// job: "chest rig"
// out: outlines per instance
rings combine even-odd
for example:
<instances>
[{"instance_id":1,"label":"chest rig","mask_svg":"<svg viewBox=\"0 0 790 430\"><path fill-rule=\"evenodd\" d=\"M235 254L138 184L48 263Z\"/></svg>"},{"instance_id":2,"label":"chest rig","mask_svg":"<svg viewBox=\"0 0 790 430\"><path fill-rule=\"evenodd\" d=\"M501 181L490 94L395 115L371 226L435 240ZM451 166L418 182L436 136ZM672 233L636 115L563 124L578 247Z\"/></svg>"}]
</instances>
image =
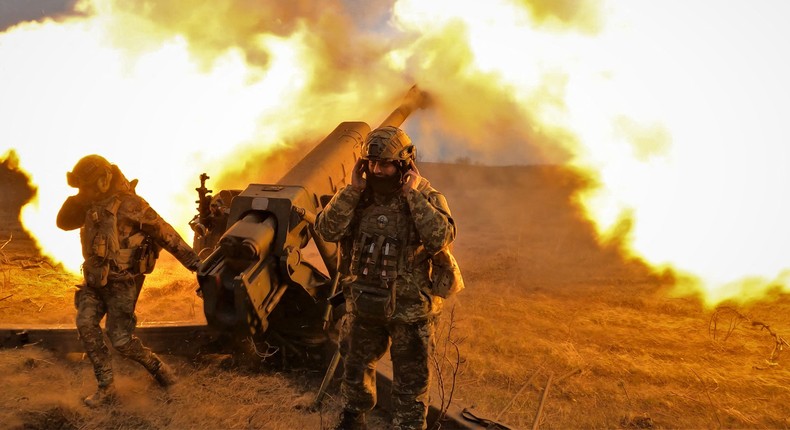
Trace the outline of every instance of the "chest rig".
<instances>
[{"instance_id":1,"label":"chest rig","mask_svg":"<svg viewBox=\"0 0 790 430\"><path fill-rule=\"evenodd\" d=\"M81 232L84 258L83 272L87 285L93 287L101 287L107 284L110 267L110 263L116 261L120 247L117 226L117 213L122 201L117 195L94 204L87 210L85 222Z\"/></svg>"},{"instance_id":2,"label":"chest rig","mask_svg":"<svg viewBox=\"0 0 790 430\"><path fill-rule=\"evenodd\" d=\"M400 196L396 196L381 202L374 201L369 205L358 212L358 228L352 247L350 270L351 274L356 275L358 282L374 285L385 285L396 278L405 268L405 259L406 250L410 247L412 238L412 222L406 202Z\"/></svg>"},{"instance_id":3,"label":"chest rig","mask_svg":"<svg viewBox=\"0 0 790 430\"><path fill-rule=\"evenodd\" d=\"M83 266L83 272L87 285L94 287L104 287L112 273L128 272L133 274L150 273L154 266L158 250L149 237L126 220L119 220L118 212L121 205L121 196L117 195L92 205L86 214L86 218L82 233L83 255L85 259Z\"/></svg>"}]
</instances>

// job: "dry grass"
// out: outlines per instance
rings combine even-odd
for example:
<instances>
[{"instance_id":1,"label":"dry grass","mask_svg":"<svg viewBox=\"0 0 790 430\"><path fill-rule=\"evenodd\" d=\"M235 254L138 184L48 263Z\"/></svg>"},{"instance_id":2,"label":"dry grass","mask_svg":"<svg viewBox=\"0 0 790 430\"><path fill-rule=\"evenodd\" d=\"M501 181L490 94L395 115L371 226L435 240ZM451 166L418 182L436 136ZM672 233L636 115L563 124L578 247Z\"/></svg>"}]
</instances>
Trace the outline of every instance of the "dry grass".
<instances>
[{"instance_id":1,"label":"dry grass","mask_svg":"<svg viewBox=\"0 0 790 430\"><path fill-rule=\"evenodd\" d=\"M0 397L0 420L5 428L115 428L119 429L248 428L282 430L297 428L325 428L338 412L328 408L323 414L308 412L307 407L312 400L313 387L310 375L269 372L248 374L226 367L223 360L207 357L195 363L174 357L166 357L182 378L179 384L167 391L160 389L141 367L124 360L115 360L118 401L117 406L106 406L94 410L83 407L79 398L90 394L95 388L90 365L85 360L69 361L35 348L27 348L20 351L0 351L0 371L4 374L3 391Z\"/></svg>"},{"instance_id":2,"label":"dry grass","mask_svg":"<svg viewBox=\"0 0 790 430\"><path fill-rule=\"evenodd\" d=\"M531 297L504 297L497 301L478 297L467 301L464 310L470 317L458 323L460 331L468 333L467 348L464 352L467 362L466 381L460 385L458 400L474 407L478 416L495 417L510 402L526 380L540 369L541 373L502 416L501 421L519 428L532 427L547 375L567 375L577 368L581 371L553 384L544 411L543 428L609 428L649 426L655 428L786 428L790 408L782 399L787 399L788 356L772 367L763 366L774 345L773 339L765 333L744 330L722 344L712 340L707 331L710 312L701 310L695 300L666 299L655 293L651 300L634 306L611 306L618 298L613 289L604 289L592 300L567 300L538 295ZM683 305L687 312L662 313L666 300L671 300L673 309Z\"/></svg>"},{"instance_id":3,"label":"dry grass","mask_svg":"<svg viewBox=\"0 0 790 430\"><path fill-rule=\"evenodd\" d=\"M597 244L591 229L569 202L583 182L569 173L549 168L495 168L425 166L420 169L447 196L461 231L454 250L464 271L467 289L447 306L455 305L455 331L463 361L455 381L454 402L485 418L498 420L516 428L532 428L550 374L553 378L543 406L540 427L545 429L634 428L732 428L773 429L789 427L790 354L777 356L776 365L768 365L776 339L759 327L741 323L726 340L712 337L708 329L714 310L705 308L695 297L675 297L670 275L654 273L639 262L623 258L616 247ZM78 402L95 388L89 365L85 360L69 361L34 348L0 352L0 371L3 375L0 420L6 427L51 428L211 428L322 429L332 425L339 408L335 383L323 414L306 410L320 382L323 369L251 374L229 368L223 357L205 357L195 363L169 356L183 382L170 394L155 386L140 367L117 359L122 402L116 407L90 411ZM1 264L0 300L0 322L73 323L72 293L75 279L45 265L24 270L17 260ZM148 281L139 302L138 314L140 321L202 321L202 304L194 294L194 279L171 259L164 258ZM761 302L735 307L742 315L770 326L778 336L790 337L790 296L775 291ZM5 248L5 255L35 258L35 253L10 252ZM9 236L0 228L0 239ZM373 428L382 426L378 416Z\"/></svg>"}]
</instances>

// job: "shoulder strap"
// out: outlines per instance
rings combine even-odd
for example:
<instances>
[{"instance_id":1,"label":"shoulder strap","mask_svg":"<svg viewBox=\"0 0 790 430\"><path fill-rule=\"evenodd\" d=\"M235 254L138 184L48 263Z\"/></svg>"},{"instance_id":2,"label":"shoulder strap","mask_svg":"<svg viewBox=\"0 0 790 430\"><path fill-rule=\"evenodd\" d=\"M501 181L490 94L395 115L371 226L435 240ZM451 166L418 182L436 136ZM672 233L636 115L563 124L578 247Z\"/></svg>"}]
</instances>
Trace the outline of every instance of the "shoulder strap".
<instances>
[{"instance_id":1,"label":"shoulder strap","mask_svg":"<svg viewBox=\"0 0 790 430\"><path fill-rule=\"evenodd\" d=\"M111 203L107 206L106 210L114 215L117 215L117 212L122 202L120 196L116 194L113 199Z\"/></svg>"}]
</instances>

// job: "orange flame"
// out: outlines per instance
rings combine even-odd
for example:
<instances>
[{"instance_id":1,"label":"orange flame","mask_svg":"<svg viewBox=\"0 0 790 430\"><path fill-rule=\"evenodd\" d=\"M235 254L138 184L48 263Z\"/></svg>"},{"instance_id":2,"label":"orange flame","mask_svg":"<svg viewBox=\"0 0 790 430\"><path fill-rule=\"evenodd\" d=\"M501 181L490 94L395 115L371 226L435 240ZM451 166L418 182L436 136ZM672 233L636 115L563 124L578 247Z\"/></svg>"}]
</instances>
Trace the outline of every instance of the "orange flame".
<instances>
[{"instance_id":1,"label":"orange flame","mask_svg":"<svg viewBox=\"0 0 790 430\"><path fill-rule=\"evenodd\" d=\"M69 190L63 176L80 156L99 152L120 165L128 176L141 178L139 190L173 225L185 226L192 212L196 177L203 171L231 178L211 185L216 189L258 180L257 159L276 148L308 147L341 121L361 119L374 124L415 81L435 100L433 110L414 116L406 125L424 160L473 159L489 163L562 163L590 172L601 185L578 196L604 241L628 225L627 251L661 269L670 269L704 292L707 302L758 297L771 285L788 286L790 225L783 191L790 178L786 165L790 158L783 122L790 109L790 70L780 54L787 27L782 20L790 7L783 1L659 3L644 0L592 1L493 0L486 2L419 1L371 2L364 11L340 1L327 2L319 12L308 5L271 5L225 0L187 10L166 4L97 0L80 2L81 16L39 23L23 23L0 35L0 112L0 152L13 147L39 190L38 200L24 209L24 222L48 253L65 262L75 254L77 236L54 229L54 215Z\"/></svg>"}]
</instances>

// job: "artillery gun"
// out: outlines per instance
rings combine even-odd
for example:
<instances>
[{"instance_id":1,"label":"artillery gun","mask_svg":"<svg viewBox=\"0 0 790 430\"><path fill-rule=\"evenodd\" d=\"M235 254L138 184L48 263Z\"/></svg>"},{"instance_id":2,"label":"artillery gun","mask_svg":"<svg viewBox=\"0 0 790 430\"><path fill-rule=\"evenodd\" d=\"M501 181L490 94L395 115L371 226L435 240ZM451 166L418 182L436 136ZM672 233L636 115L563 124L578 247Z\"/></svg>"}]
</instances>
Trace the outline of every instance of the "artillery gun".
<instances>
[{"instance_id":1,"label":"artillery gun","mask_svg":"<svg viewBox=\"0 0 790 430\"><path fill-rule=\"evenodd\" d=\"M203 296L204 312L209 326L221 331L265 341L281 350L302 354L320 350L334 334L334 323L342 312L342 306L334 306L330 299L336 293L339 275L337 269L338 248L336 244L323 241L313 230L316 215L336 191L350 181L351 171L358 158L359 148L372 128L364 122L343 122L275 184L250 184L243 191L224 190L211 197L205 186L206 174L201 175L197 214L190 224L195 232L194 249L203 256L207 254L197 273L199 292ZM415 86L410 89L400 105L379 126L400 126L413 111L423 106L427 97ZM306 256L308 248L317 250L322 264L311 263Z\"/></svg>"},{"instance_id":2,"label":"artillery gun","mask_svg":"<svg viewBox=\"0 0 790 430\"><path fill-rule=\"evenodd\" d=\"M348 184L362 144L371 127L363 122L342 122L275 184L250 184L243 190L222 190L216 193L206 187L208 175L202 173L198 189L198 213L189 223L194 232L193 247L203 260L196 274L207 325L155 324L139 325L135 332L151 349L161 353L191 356L205 352L238 352L231 344L252 339L252 346L261 341L273 346L285 356L325 360L328 352L334 350L335 324L344 310L331 300L338 288L339 274L337 269L338 249L336 244L323 241L314 232L315 217L338 189ZM0 327L0 349L35 343L60 352L82 352L75 327ZM400 127L411 113L427 104L427 95L415 86L408 91L401 104L379 125ZM391 365L384 360L379 365L378 391L388 391L392 378ZM444 419L443 428L470 428L458 411L451 410ZM316 249L322 264L315 264L308 259L309 248ZM429 420L435 419L440 409L431 404ZM389 396L381 396L378 403L386 402ZM332 367L337 364L338 355L334 354Z\"/></svg>"},{"instance_id":3,"label":"artillery gun","mask_svg":"<svg viewBox=\"0 0 790 430\"><path fill-rule=\"evenodd\" d=\"M207 174L201 174L198 192L198 213L189 224L195 232L193 246L203 260L197 272L198 293L202 298L207 325L188 325L169 323L142 324L134 331L151 348L162 353L192 355L209 350L227 351L226 340L252 339L273 344L279 349L301 353L329 344L338 312L332 312L330 298L338 287L337 263L338 249L336 244L322 241L313 230L316 215L340 187L349 183L351 171L358 158L358 148L372 128L364 122L342 122L275 184L249 184L245 190L222 190L214 194L206 186ZM74 327L27 326L23 327L0 327L0 348L39 343L51 349L67 352L82 350ZM400 126L411 113L425 104L428 97L414 85L399 105L380 125ZM308 245L315 246L322 264L311 263L305 253Z\"/></svg>"}]
</instances>

